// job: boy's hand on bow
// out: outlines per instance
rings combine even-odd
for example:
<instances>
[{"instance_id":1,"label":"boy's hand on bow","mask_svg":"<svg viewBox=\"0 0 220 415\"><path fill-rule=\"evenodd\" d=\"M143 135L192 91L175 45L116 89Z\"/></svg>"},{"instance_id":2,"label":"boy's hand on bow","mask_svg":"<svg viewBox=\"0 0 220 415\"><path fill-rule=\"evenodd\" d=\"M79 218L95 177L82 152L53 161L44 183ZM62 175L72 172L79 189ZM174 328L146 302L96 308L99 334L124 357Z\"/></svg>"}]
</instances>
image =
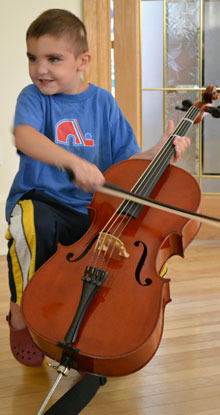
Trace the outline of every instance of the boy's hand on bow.
<instances>
[{"instance_id":1,"label":"boy's hand on bow","mask_svg":"<svg viewBox=\"0 0 220 415\"><path fill-rule=\"evenodd\" d=\"M71 175L70 171L74 172L73 173L73 178L72 180L76 186L82 189L87 192L93 192L95 187L97 186L101 186L105 183L105 179L103 175L96 165L76 156L74 156L74 161L70 168L67 169L70 175Z\"/></svg>"}]
</instances>

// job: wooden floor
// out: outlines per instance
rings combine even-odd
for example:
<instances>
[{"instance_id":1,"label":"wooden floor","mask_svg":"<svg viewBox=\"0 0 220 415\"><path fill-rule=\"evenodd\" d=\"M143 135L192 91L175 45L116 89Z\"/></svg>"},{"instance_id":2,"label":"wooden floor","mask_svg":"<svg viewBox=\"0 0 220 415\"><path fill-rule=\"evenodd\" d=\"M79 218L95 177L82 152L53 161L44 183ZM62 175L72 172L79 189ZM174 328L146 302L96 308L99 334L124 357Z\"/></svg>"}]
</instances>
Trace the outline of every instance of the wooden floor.
<instances>
[{"instance_id":1,"label":"wooden floor","mask_svg":"<svg viewBox=\"0 0 220 415\"><path fill-rule=\"evenodd\" d=\"M205 243L201 241L196 241L186 250L184 259L175 256L169 260L169 276L171 280L171 290L172 302L167 305L165 312L165 325L161 344L156 354L149 364L137 373L126 377L109 379L107 384L101 388L95 397L81 414L86 415L220 415L220 245L219 241L210 240ZM3 256L0 260L0 327L1 331L0 348L0 413L6 415L36 415L45 397L57 376L57 372L48 367L46 363L40 368L26 368L15 361L9 350L8 329L5 319L8 308L8 301L7 272L6 261ZM50 404L65 392L80 377L73 371L68 377L62 380Z\"/></svg>"}]
</instances>

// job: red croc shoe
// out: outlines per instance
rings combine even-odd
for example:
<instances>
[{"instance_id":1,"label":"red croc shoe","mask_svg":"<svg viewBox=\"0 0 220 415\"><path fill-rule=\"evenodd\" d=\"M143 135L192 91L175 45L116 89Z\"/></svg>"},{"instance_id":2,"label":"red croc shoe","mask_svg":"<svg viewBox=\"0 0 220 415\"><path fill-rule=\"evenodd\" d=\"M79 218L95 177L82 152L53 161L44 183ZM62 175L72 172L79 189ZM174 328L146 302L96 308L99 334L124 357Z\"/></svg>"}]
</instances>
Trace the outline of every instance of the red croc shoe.
<instances>
[{"instance_id":1,"label":"red croc shoe","mask_svg":"<svg viewBox=\"0 0 220 415\"><path fill-rule=\"evenodd\" d=\"M18 329L13 328L11 324L11 314L10 312L6 319L8 322L10 330L10 345L12 353L17 361L18 361L24 365L29 366L38 366L42 365L45 357L44 353L40 350L34 342L29 332L28 328Z\"/></svg>"}]
</instances>

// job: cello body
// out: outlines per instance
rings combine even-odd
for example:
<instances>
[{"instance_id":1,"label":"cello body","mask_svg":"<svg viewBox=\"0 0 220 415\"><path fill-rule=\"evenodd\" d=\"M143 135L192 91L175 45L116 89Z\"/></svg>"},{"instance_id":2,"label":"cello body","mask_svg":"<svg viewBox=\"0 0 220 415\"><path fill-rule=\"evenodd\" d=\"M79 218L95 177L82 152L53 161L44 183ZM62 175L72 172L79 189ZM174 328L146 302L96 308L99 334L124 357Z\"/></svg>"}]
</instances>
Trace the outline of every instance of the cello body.
<instances>
[{"instance_id":1,"label":"cello body","mask_svg":"<svg viewBox=\"0 0 220 415\"><path fill-rule=\"evenodd\" d=\"M88 207L91 223L90 228L80 240L69 246L58 245L57 251L35 274L25 289L22 300L22 309L25 321L35 342L49 357L60 362L63 351L59 344L65 342L65 336L77 311L81 296L85 271L95 255L102 256L102 265L107 271L107 277L89 305L82 320L76 339L68 350L74 360L74 369L104 376L123 376L134 372L145 366L155 353L160 343L163 331L165 306L170 300L169 279L160 277L160 272L165 262L173 255L184 256L184 250L196 235L200 226L199 222L145 206L141 208L137 217L128 216L126 225L120 233L120 242L123 247L123 252L117 244L114 248L104 249L102 245L95 249L97 239L105 226L123 201L117 198L95 192L92 202ZM170 164L151 193L151 198L178 207L196 212L200 209L201 194L198 183L189 173ZM106 181L130 191L151 162L141 159L131 159L119 163L108 169L105 174ZM117 224L112 223L109 233L115 230ZM127 217L123 213L118 216Z\"/></svg>"}]
</instances>

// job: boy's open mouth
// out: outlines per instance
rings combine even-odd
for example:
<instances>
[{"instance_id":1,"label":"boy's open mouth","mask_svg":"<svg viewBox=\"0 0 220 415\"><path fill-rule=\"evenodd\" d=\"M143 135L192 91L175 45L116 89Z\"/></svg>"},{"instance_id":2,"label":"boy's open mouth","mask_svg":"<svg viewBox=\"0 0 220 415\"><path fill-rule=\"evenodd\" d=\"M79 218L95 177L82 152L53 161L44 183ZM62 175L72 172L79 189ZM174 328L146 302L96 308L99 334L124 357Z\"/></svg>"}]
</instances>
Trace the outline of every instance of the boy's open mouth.
<instances>
[{"instance_id":1,"label":"boy's open mouth","mask_svg":"<svg viewBox=\"0 0 220 415\"><path fill-rule=\"evenodd\" d=\"M46 85L52 82L53 82L53 80L45 79L39 79L39 82L44 85Z\"/></svg>"}]
</instances>

